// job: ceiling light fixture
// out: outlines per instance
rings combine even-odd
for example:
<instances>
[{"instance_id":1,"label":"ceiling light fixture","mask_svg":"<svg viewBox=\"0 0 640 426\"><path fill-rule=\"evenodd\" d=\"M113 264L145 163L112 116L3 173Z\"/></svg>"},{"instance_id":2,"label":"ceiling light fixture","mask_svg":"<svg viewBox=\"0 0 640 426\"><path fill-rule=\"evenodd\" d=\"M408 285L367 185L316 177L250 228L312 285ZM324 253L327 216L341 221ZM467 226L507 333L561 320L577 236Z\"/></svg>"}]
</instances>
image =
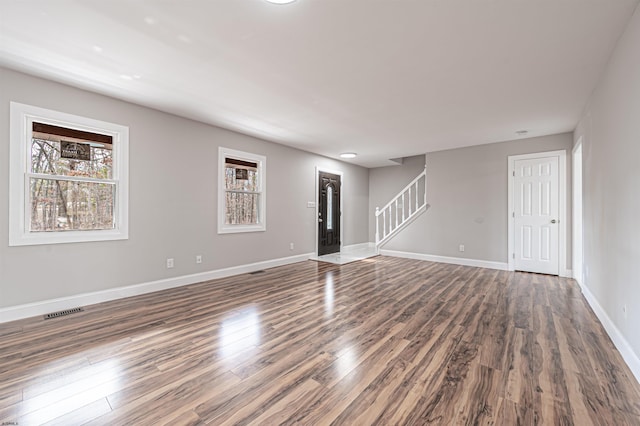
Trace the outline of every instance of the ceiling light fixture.
<instances>
[{"instance_id":1,"label":"ceiling light fixture","mask_svg":"<svg viewBox=\"0 0 640 426\"><path fill-rule=\"evenodd\" d=\"M266 0L267 2L275 4L286 4L294 2L296 0Z\"/></svg>"},{"instance_id":2,"label":"ceiling light fixture","mask_svg":"<svg viewBox=\"0 0 640 426\"><path fill-rule=\"evenodd\" d=\"M340 157L345 159L349 159L354 158L358 155L357 154L352 152L348 152L340 154Z\"/></svg>"}]
</instances>

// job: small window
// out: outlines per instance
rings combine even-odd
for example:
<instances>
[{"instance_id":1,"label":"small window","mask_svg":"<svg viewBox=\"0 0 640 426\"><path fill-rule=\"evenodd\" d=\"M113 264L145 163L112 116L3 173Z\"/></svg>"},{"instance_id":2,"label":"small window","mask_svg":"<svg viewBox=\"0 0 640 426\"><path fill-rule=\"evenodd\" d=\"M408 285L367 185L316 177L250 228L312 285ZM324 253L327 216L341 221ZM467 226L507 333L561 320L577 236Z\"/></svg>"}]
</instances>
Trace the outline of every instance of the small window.
<instances>
[{"instance_id":1,"label":"small window","mask_svg":"<svg viewBox=\"0 0 640 426\"><path fill-rule=\"evenodd\" d=\"M333 230L333 225L332 221L333 217L333 208L332 204L333 198L333 188L330 184L327 188L327 205L326 222L326 226L327 230Z\"/></svg>"},{"instance_id":2,"label":"small window","mask_svg":"<svg viewBox=\"0 0 640 426\"><path fill-rule=\"evenodd\" d=\"M127 182L128 128L113 124L15 103L11 103L11 184L10 245L22 245L127 239Z\"/></svg>"},{"instance_id":3,"label":"small window","mask_svg":"<svg viewBox=\"0 0 640 426\"><path fill-rule=\"evenodd\" d=\"M265 219L265 179L266 157L220 147L219 152L219 182L218 211L218 233L247 232L262 231L266 230Z\"/></svg>"}]
</instances>

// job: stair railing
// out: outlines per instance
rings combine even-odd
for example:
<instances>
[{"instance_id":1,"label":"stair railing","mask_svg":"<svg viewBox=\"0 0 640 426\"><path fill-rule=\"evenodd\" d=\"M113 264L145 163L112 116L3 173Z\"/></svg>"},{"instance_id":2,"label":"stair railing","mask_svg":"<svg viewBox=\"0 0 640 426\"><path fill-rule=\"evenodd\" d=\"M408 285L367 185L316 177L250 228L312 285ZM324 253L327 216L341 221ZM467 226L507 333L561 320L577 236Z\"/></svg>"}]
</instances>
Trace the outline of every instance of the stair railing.
<instances>
[{"instance_id":1,"label":"stair railing","mask_svg":"<svg viewBox=\"0 0 640 426\"><path fill-rule=\"evenodd\" d=\"M376 249L382 245L409 223L415 219L415 217L423 212L427 209L426 196L427 187L426 164L424 170L420 174L381 209L376 206L376 230L375 234L376 242Z\"/></svg>"}]
</instances>

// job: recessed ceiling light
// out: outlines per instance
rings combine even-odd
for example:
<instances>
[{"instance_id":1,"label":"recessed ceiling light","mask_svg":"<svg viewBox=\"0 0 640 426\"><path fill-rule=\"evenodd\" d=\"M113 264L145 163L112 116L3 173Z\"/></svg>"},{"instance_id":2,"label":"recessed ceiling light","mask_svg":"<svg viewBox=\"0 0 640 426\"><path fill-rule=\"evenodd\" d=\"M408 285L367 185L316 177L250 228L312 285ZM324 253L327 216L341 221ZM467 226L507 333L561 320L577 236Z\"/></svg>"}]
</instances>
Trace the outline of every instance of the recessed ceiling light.
<instances>
[{"instance_id":1,"label":"recessed ceiling light","mask_svg":"<svg viewBox=\"0 0 640 426\"><path fill-rule=\"evenodd\" d=\"M344 153L340 154L340 157L342 158L349 159L354 158L358 155L356 153L350 152L346 152L348 153Z\"/></svg>"},{"instance_id":2,"label":"recessed ceiling light","mask_svg":"<svg viewBox=\"0 0 640 426\"><path fill-rule=\"evenodd\" d=\"M520 136L523 136L528 134L528 131L526 130L518 130L520 131L516 131L515 133Z\"/></svg>"},{"instance_id":3,"label":"recessed ceiling light","mask_svg":"<svg viewBox=\"0 0 640 426\"><path fill-rule=\"evenodd\" d=\"M266 0L267 2L275 4L286 4L294 2L296 0Z\"/></svg>"}]
</instances>

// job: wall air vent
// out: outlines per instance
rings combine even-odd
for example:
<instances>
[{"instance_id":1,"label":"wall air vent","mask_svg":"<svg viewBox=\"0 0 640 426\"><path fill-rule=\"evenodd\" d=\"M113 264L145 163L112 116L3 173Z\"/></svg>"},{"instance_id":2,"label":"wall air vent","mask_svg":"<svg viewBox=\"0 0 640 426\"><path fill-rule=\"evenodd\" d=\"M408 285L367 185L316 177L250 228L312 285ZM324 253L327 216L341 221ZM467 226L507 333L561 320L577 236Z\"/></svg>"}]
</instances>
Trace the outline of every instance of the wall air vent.
<instances>
[{"instance_id":1,"label":"wall air vent","mask_svg":"<svg viewBox=\"0 0 640 426\"><path fill-rule=\"evenodd\" d=\"M78 308L74 308L66 310L50 313L49 313L43 316L45 320L59 317L69 315L75 313L84 311L84 309L80 307L76 307Z\"/></svg>"}]
</instances>

